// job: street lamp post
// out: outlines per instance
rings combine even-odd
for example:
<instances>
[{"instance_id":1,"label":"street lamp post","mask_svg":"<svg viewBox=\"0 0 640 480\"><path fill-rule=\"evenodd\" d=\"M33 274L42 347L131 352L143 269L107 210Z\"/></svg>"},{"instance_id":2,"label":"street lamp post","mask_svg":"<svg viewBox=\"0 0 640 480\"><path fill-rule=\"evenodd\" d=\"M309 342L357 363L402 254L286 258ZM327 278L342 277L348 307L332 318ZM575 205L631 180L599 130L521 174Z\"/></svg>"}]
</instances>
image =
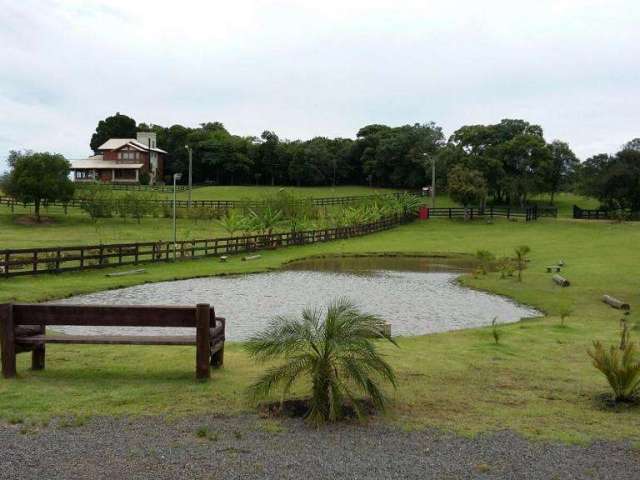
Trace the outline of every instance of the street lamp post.
<instances>
[{"instance_id":1,"label":"street lamp post","mask_svg":"<svg viewBox=\"0 0 640 480\"><path fill-rule=\"evenodd\" d=\"M188 208L191 208L192 200L192 149L189 145L185 145L185 147L188 151L189 157L188 184Z\"/></svg>"},{"instance_id":2,"label":"street lamp post","mask_svg":"<svg viewBox=\"0 0 640 480\"><path fill-rule=\"evenodd\" d=\"M435 155L431 157L431 175L432 179L431 192L432 205L431 208L435 208L436 200L436 159ZM423 157L425 158L425 171L427 168L427 164L426 162L429 157L429 153L423 153Z\"/></svg>"},{"instance_id":3,"label":"street lamp post","mask_svg":"<svg viewBox=\"0 0 640 480\"><path fill-rule=\"evenodd\" d=\"M173 178L173 241L173 258L174 262L176 261L177 241L177 236L176 215L176 185L177 181L181 179L182 175L181 173L174 173Z\"/></svg>"}]
</instances>

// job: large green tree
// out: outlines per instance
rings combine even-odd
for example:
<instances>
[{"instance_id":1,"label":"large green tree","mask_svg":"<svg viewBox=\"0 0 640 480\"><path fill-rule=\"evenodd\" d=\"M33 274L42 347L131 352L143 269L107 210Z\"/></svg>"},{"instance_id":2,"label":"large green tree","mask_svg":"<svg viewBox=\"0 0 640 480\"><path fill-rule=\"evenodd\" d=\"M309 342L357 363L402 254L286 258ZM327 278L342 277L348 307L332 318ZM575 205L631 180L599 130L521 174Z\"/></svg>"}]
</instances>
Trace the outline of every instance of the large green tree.
<instances>
[{"instance_id":1,"label":"large green tree","mask_svg":"<svg viewBox=\"0 0 640 480\"><path fill-rule=\"evenodd\" d=\"M136 120L118 112L114 115L108 117L103 120L100 120L91 138L90 147L95 153L99 147L110 138L135 138L137 133Z\"/></svg>"},{"instance_id":2,"label":"large green tree","mask_svg":"<svg viewBox=\"0 0 640 480\"><path fill-rule=\"evenodd\" d=\"M70 171L70 164L62 155L49 153L17 152L11 152L9 159L10 171L3 179L2 188L6 193L21 202L33 202L35 206L35 214L38 221L40 221L40 208L43 203L57 201L68 201L73 197L74 185L69 177Z\"/></svg>"},{"instance_id":3,"label":"large green tree","mask_svg":"<svg viewBox=\"0 0 640 480\"><path fill-rule=\"evenodd\" d=\"M544 188L552 196L550 200L553 205L555 195L563 188L567 188L574 179L579 165L579 161L567 143L556 140L549 144L550 156L550 161L544 163L542 167L542 172Z\"/></svg>"}]
</instances>

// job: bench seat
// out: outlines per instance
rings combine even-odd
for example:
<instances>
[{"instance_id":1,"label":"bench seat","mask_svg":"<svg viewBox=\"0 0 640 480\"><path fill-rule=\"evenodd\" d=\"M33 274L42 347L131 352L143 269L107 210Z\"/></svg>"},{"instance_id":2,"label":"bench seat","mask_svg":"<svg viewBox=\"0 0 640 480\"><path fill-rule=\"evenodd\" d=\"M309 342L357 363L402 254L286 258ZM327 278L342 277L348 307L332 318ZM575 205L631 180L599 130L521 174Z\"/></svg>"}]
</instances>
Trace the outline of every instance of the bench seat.
<instances>
[{"instance_id":1,"label":"bench seat","mask_svg":"<svg viewBox=\"0 0 640 480\"><path fill-rule=\"evenodd\" d=\"M24 337L16 337L16 343L24 345L38 345L47 343L52 344L93 344L97 345L101 344L122 345L161 345L192 346L196 344L196 339L195 335L179 336L142 336L136 335L128 336L122 335L106 336L102 335L98 336L72 335L35 335ZM219 340L218 338L212 338L212 341Z\"/></svg>"}]
</instances>

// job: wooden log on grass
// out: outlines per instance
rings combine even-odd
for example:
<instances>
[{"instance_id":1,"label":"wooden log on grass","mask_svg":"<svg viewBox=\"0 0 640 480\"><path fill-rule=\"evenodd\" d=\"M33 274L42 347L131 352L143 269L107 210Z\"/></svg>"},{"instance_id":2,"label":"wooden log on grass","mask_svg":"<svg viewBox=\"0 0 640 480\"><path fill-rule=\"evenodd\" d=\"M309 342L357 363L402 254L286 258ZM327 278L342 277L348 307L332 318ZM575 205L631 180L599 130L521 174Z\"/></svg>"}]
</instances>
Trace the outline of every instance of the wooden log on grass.
<instances>
[{"instance_id":1,"label":"wooden log on grass","mask_svg":"<svg viewBox=\"0 0 640 480\"><path fill-rule=\"evenodd\" d=\"M614 297L605 294L602 298L602 301L607 304L614 308L622 310L630 310L630 305Z\"/></svg>"},{"instance_id":2,"label":"wooden log on grass","mask_svg":"<svg viewBox=\"0 0 640 480\"><path fill-rule=\"evenodd\" d=\"M566 287L570 286L570 282L565 278L558 274L554 274L552 278L554 282L558 285L562 287Z\"/></svg>"},{"instance_id":3,"label":"wooden log on grass","mask_svg":"<svg viewBox=\"0 0 640 480\"><path fill-rule=\"evenodd\" d=\"M261 255L249 255L251 256L246 256L242 258L243 261L247 261L257 259L261 257Z\"/></svg>"}]
</instances>

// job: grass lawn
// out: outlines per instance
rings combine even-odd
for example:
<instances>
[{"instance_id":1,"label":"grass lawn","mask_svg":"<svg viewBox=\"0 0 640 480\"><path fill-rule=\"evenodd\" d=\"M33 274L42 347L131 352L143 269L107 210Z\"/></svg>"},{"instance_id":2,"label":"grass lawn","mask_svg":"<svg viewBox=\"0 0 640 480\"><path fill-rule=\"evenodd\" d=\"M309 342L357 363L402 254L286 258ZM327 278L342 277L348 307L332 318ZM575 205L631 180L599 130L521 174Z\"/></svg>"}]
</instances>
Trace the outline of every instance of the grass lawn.
<instances>
[{"instance_id":1,"label":"grass lawn","mask_svg":"<svg viewBox=\"0 0 640 480\"><path fill-rule=\"evenodd\" d=\"M173 224L171 218L143 218L139 224L133 219L108 218L100 219L94 223L87 215L77 213L66 215L58 213L51 215L44 214L54 222L37 224L21 224L24 215L0 215L0 248L18 248L87 245L164 240L173 239ZM214 221L197 221L190 219L177 219L178 239L209 238L227 236L224 230Z\"/></svg>"},{"instance_id":2,"label":"grass lawn","mask_svg":"<svg viewBox=\"0 0 640 480\"><path fill-rule=\"evenodd\" d=\"M205 275L266 270L305 256L349 253L464 254L486 249L500 256L510 254L516 245L527 244L532 248L531 261L521 284L513 278L501 280L496 272L480 277L465 276L461 281L470 286L503 294L546 311L546 317L500 327L503 333L500 345L494 345L489 327L426 336L400 338L400 349L383 347L399 376L399 390L389 392L394 402L385 420L410 428L433 426L467 434L511 428L529 437L584 443L598 438L640 440L640 407L619 407L615 412L602 406L598 398L609 390L604 379L592 366L586 352L595 338L613 343L618 339L620 313L599 302L605 291L636 305L640 288L640 269L636 252L640 237L640 223L616 224L560 220L543 220L529 224L498 221L493 224L431 220L356 239L267 252L255 262L242 262L235 256L227 264L208 259L147 266L145 276L106 278L103 271L0 280L0 301L36 301L152 281ZM224 370L215 371L209 384L198 384L193 380L194 348L170 347L48 345L46 371L30 372L28 354L19 355L18 380L0 380L0 417L13 422L38 422L56 416L163 414L176 416L201 412L232 413L253 409L242 394L247 385L263 368L252 363L237 343L227 345ZM565 290L555 286L543 267L561 259L568 263L563 273L573 284ZM565 305L574 311L562 328L557 314ZM636 326L631 336L638 339L640 332ZM637 326L637 313L630 316Z\"/></svg>"},{"instance_id":3,"label":"grass lawn","mask_svg":"<svg viewBox=\"0 0 640 480\"><path fill-rule=\"evenodd\" d=\"M209 199L220 200L259 199L265 196L276 194L279 190L284 189L298 196L305 197L328 197L361 196L370 195L380 193L391 193L402 190L379 188L371 188L364 186L309 187L296 187L288 186L286 187L276 186L207 186L196 188L192 191L192 199L203 200ZM180 199L188 199L188 192L178 192L176 196Z\"/></svg>"}]
</instances>

